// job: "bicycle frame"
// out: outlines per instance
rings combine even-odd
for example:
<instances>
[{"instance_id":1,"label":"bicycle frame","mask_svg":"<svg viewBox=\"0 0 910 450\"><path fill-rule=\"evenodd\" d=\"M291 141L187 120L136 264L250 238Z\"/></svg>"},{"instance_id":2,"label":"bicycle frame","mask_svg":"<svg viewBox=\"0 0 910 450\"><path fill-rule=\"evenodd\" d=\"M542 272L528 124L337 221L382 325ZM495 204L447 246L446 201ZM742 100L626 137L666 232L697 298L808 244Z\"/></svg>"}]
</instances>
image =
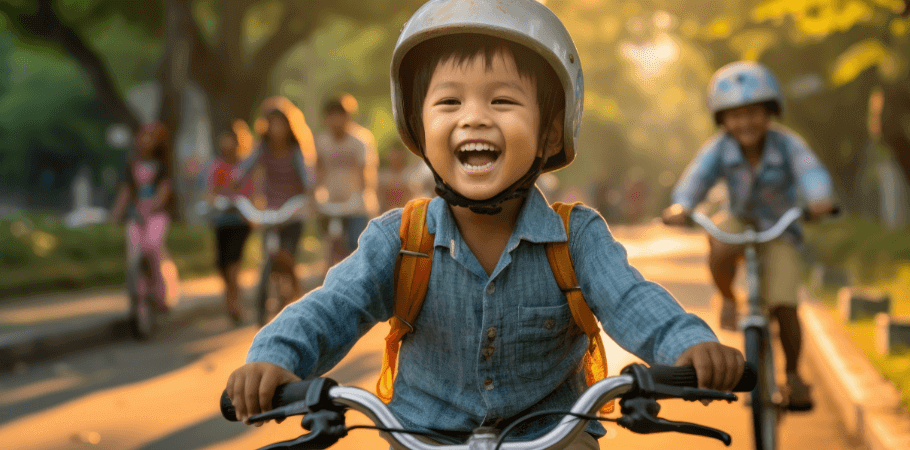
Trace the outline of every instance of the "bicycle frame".
<instances>
[{"instance_id":1,"label":"bicycle frame","mask_svg":"<svg viewBox=\"0 0 910 450\"><path fill-rule=\"evenodd\" d=\"M759 372L759 381L752 395L753 422L756 446L759 450L775 449L777 445L776 425L782 410L782 396L776 382L776 371L771 342L769 321L765 314L761 304L761 287L760 264L757 252L757 244L768 242L777 238L796 220L805 215L800 207L794 207L787 211L772 228L758 233L751 224L747 225L745 231L739 234L727 233L720 229L706 216L697 212L692 213L691 218L711 235L722 242L734 245L745 245L744 254L746 262L746 278L748 293L748 313L740 322L739 327L745 335L747 359L756 364Z\"/></svg>"}]
</instances>

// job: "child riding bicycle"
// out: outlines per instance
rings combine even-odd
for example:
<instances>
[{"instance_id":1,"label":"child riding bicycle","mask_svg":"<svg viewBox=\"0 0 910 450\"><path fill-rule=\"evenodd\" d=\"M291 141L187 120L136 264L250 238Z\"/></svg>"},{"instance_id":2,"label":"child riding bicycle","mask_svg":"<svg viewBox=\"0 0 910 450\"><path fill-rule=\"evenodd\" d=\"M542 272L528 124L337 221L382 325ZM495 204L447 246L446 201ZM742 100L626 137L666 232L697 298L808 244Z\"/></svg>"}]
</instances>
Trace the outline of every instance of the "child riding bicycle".
<instances>
[{"instance_id":1,"label":"child riding bicycle","mask_svg":"<svg viewBox=\"0 0 910 450\"><path fill-rule=\"evenodd\" d=\"M729 210L717 214L714 220L722 230L733 233L742 232L746 220L760 230L768 229L802 196L814 216L820 217L832 211L832 188L830 176L806 143L793 131L772 121L772 116L782 114L784 101L778 82L771 71L760 63L741 61L722 67L712 77L708 91L710 108L721 131L706 143L681 177L672 195L673 204L662 212L664 223L681 226L693 208L702 201L710 188L722 177L727 182L729 194ZM800 260L797 248L802 239L801 229L794 223L779 239L757 246L763 270L761 293L771 315L777 320L786 360L788 403L790 410L805 410L813 408L809 389L797 374L801 343L801 332L797 311ZM735 331L737 324L737 305L731 285L742 255L742 248L724 244L709 236L709 266L715 283L722 296L720 319L721 328Z\"/></svg>"},{"instance_id":2,"label":"child riding bicycle","mask_svg":"<svg viewBox=\"0 0 910 450\"><path fill-rule=\"evenodd\" d=\"M225 306L227 314L236 325L242 322L242 312L239 303L240 290L238 281L241 261L244 248L251 230L250 225L238 211L230 209L212 217L215 234L217 253L217 266L225 284ZM217 196L233 197L240 196L250 198L253 193L253 184L251 178L241 185L236 191L233 187L232 174L237 165L250 151L252 137L246 123L240 119L232 123L230 128L219 135L218 142L221 155L213 161L207 181L207 198L210 203Z\"/></svg>"},{"instance_id":3,"label":"child riding bicycle","mask_svg":"<svg viewBox=\"0 0 910 450\"><path fill-rule=\"evenodd\" d=\"M174 194L173 188L169 134L165 126L159 122L151 122L143 125L137 133L134 140L136 152L125 164L123 179L110 216L112 221L119 221L129 206L128 220L126 228L127 260L132 261L144 251L150 259L152 280L150 286L142 285L137 287L141 296L152 294L156 300L156 305L161 312L167 312L179 295L179 279L176 267L169 257L165 244Z\"/></svg>"},{"instance_id":4,"label":"child riding bicycle","mask_svg":"<svg viewBox=\"0 0 910 450\"><path fill-rule=\"evenodd\" d=\"M395 209L371 221L361 237L359 249L328 272L324 285L288 307L255 337L245 364L228 379L227 392L243 421L270 405L276 385L325 373L377 322L392 318L393 330L405 327L389 406L406 428L434 432L437 440L457 442L477 426L504 427L517 417L534 411L569 408L587 387L585 363L590 338L574 323L567 296L581 293L605 329L620 345L646 360L666 364L695 365L700 386L730 391L743 371L742 353L717 343L715 335L701 319L685 312L665 289L644 279L627 261L625 252L598 214L585 206L572 206L568 234L561 214L549 206L534 183L540 174L567 166L574 158L583 102L582 72L572 39L556 15L535 0L499 1L436 0L427 3L406 23L392 56L392 104L398 131L408 148L423 159L435 175L439 197L429 201L424 217ZM418 319L408 324L396 313L396 263L399 253L433 259L425 299ZM578 286L559 288L546 252L555 243L567 244ZM425 254L402 250L402 222L423 219L431 237ZM547 417L516 429L516 439L524 440L545 434L558 421ZM593 421L569 448L598 448L595 437L604 436L604 427ZM389 352L383 368L396 364Z\"/></svg>"},{"instance_id":5,"label":"child riding bicycle","mask_svg":"<svg viewBox=\"0 0 910 450\"><path fill-rule=\"evenodd\" d=\"M315 165L316 155L313 136L305 121L303 114L294 104L284 97L272 97L265 100L261 106L262 117L256 123L256 129L262 138L259 144L248 158L241 162L234 171L234 187L239 187L254 171L258 171L259 189L264 195L267 209L276 210L293 197L300 195L311 195L313 187L313 169ZM279 231L280 249L275 259L277 270L289 278L294 298L299 298L302 294L301 286L295 274L295 264L297 251L303 228L303 221L295 221L281 227Z\"/></svg>"}]
</instances>

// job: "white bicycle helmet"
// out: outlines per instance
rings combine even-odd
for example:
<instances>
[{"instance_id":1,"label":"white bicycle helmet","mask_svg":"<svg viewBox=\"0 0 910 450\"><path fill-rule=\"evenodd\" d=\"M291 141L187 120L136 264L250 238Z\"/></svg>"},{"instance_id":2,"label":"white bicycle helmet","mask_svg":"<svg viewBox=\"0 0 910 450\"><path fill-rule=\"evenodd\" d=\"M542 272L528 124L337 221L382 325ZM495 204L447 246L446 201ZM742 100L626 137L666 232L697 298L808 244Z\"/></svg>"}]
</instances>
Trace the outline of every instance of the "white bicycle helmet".
<instances>
[{"instance_id":1,"label":"white bicycle helmet","mask_svg":"<svg viewBox=\"0 0 910 450\"><path fill-rule=\"evenodd\" d=\"M545 6L535 0L488 0L480 1L458 0L432 0L423 5L404 26L394 49L391 66L391 89L393 113L401 138L407 147L417 155L423 157L419 147L407 124L408 111L402 93L400 69L409 51L419 44L432 38L453 34L475 34L488 35L517 43L539 54L553 69L561 83L565 96L564 140L562 152L549 158L543 168L543 173L567 166L574 158L576 150L575 145L579 131L582 113L584 88L582 71L576 48L567 30L557 16Z\"/></svg>"},{"instance_id":2,"label":"white bicycle helmet","mask_svg":"<svg viewBox=\"0 0 910 450\"><path fill-rule=\"evenodd\" d=\"M765 66L759 63L751 61L739 61L723 66L713 75L709 84L708 93L709 108L715 116L715 120L719 122L720 112L741 106L772 101L776 104L777 110L772 112L779 114L783 112L784 100L778 81L772 72Z\"/></svg>"}]
</instances>

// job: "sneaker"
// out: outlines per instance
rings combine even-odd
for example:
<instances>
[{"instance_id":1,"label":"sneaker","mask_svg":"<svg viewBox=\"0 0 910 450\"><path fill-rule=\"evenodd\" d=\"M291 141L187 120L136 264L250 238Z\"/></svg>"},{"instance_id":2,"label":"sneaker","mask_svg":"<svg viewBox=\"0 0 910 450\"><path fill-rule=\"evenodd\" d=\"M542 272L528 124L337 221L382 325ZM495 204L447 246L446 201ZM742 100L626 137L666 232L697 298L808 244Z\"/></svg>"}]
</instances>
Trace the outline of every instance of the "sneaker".
<instances>
[{"instance_id":1,"label":"sneaker","mask_svg":"<svg viewBox=\"0 0 910 450\"><path fill-rule=\"evenodd\" d=\"M722 303L720 318L720 325L721 329L729 331L737 331L738 314L735 302L732 302L725 298Z\"/></svg>"},{"instance_id":2,"label":"sneaker","mask_svg":"<svg viewBox=\"0 0 910 450\"><path fill-rule=\"evenodd\" d=\"M796 373L787 373L787 380L786 390L787 398L787 409L791 411L808 411L814 408L814 403L811 397L811 387L805 384Z\"/></svg>"}]
</instances>

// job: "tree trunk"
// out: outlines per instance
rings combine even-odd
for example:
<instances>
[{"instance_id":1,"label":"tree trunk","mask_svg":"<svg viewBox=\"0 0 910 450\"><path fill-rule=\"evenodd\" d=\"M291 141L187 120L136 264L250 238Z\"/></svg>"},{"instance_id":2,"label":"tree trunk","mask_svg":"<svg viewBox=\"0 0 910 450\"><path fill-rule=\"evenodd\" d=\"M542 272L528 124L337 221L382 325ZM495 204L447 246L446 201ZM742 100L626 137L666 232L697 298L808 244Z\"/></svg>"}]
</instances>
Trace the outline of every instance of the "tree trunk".
<instances>
[{"instance_id":1,"label":"tree trunk","mask_svg":"<svg viewBox=\"0 0 910 450\"><path fill-rule=\"evenodd\" d=\"M189 78L189 71L193 50L193 41L191 35L192 20L191 13L191 0L170 0L167 5L165 27L165 54L159 72L159 80L162 90L162 98L160 120L170 131L172 153L171 158L172 175L175 187L174 208L175 219L182 219L185 208L186 183L183 182L184 176L179 150L176 146L176 138L182 119L183 100Z\"/></svg>"},{"instance_id":2,"label":"tree trunk","mask_svg":"<svg viewBox=\"0 0 910 450\"><path fill-rule=\"evenodd\" d=\"M910 183L910 91L907 87L910 80L906 79L901 82L888 85L884 91L884 102L883 102L881 123L883 140L891 150L895 160L901 168L906 180Z\"/></svg>"}]
</instances>

